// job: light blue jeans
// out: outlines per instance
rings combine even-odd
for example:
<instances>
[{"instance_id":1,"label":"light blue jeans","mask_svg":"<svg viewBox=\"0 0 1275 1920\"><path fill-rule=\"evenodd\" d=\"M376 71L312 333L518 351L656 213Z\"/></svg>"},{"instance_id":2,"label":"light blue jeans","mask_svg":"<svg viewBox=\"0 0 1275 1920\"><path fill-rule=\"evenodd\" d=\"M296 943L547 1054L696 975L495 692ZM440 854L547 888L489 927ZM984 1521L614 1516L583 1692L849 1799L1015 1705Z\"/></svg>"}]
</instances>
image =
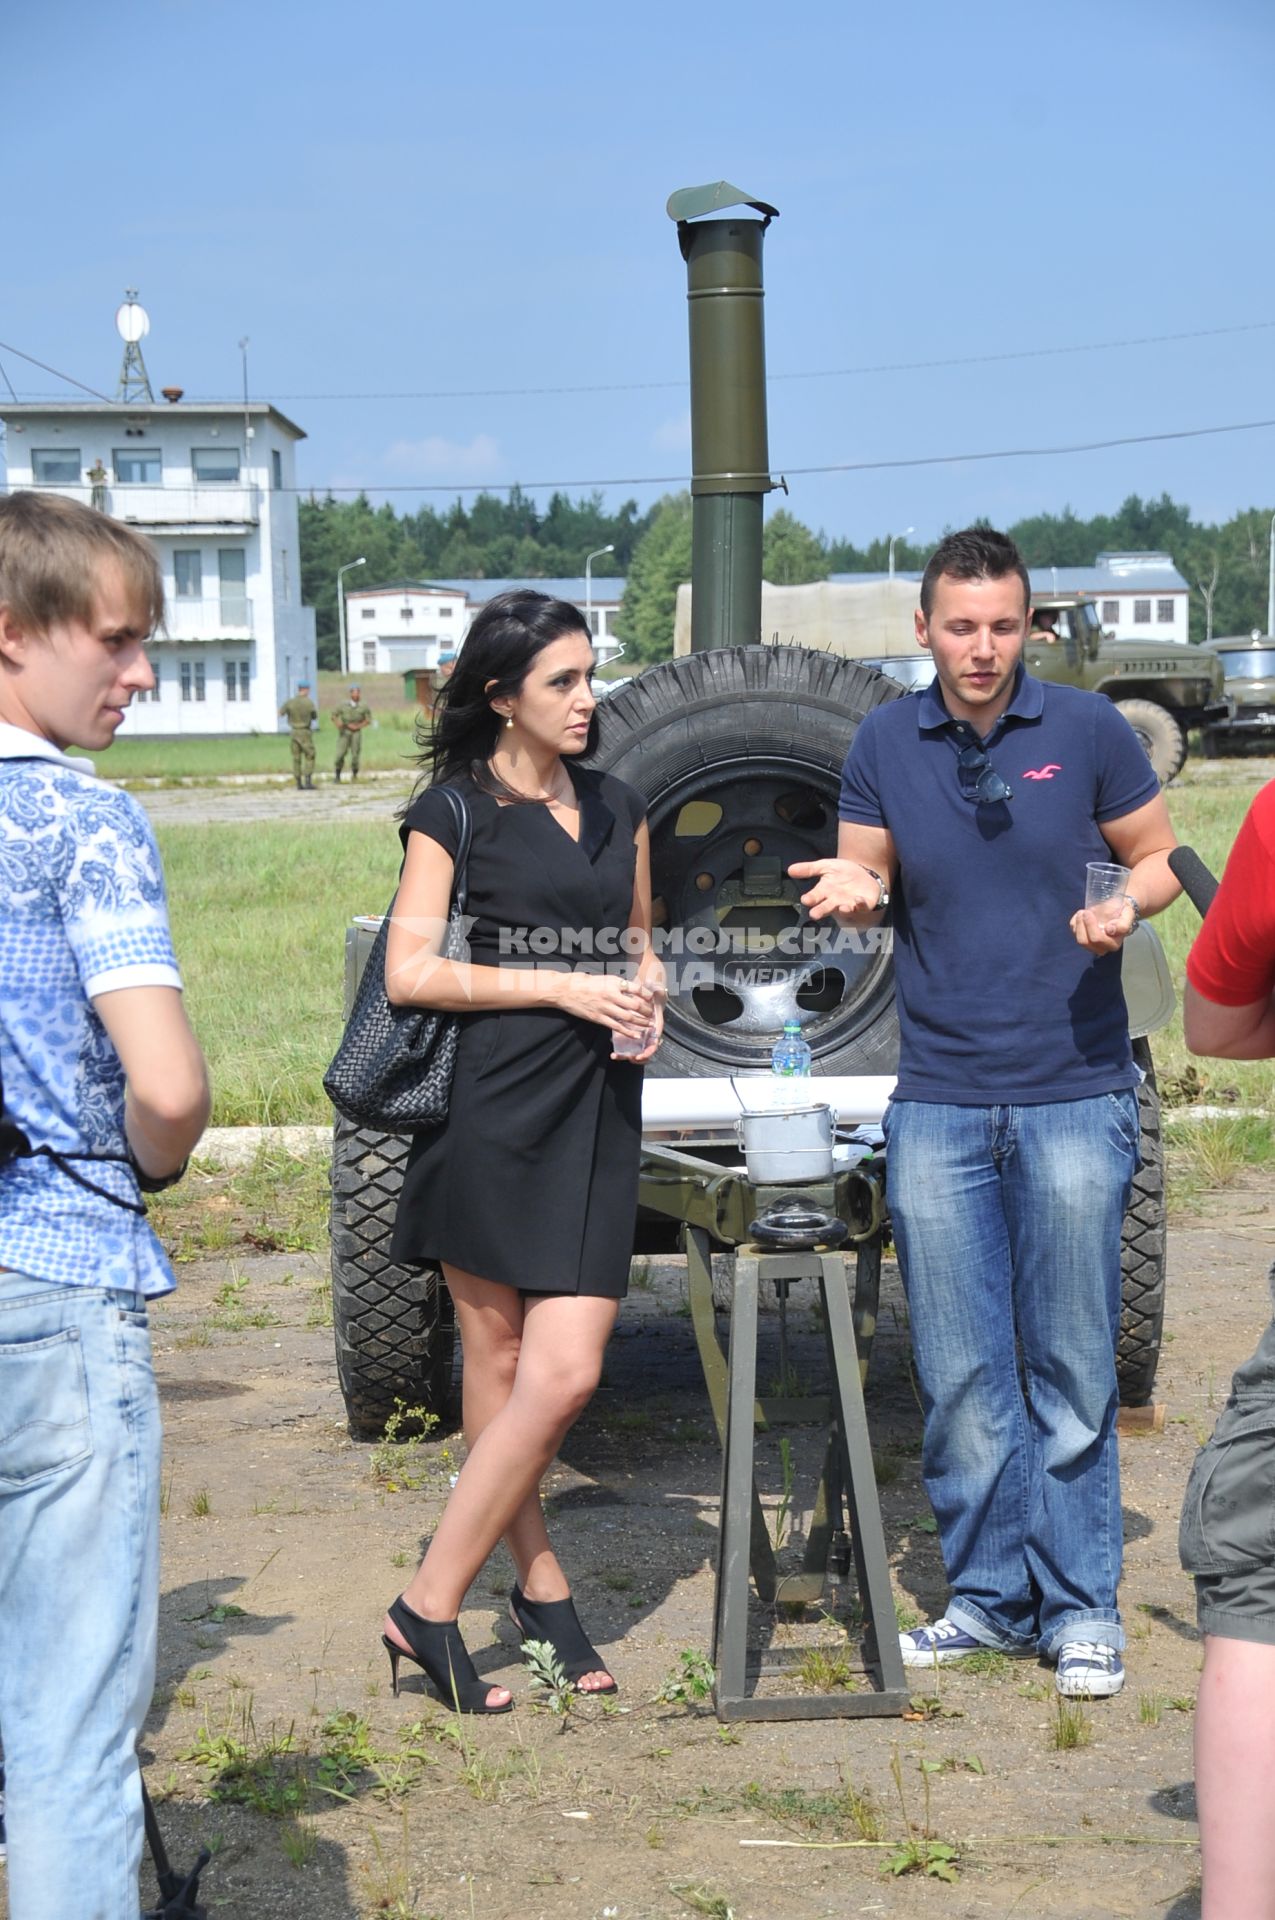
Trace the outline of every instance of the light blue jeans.
<instances>
[{"instance_id":1,"label":"light blue jeans","mask_svg":"<svg viewBox=\"0 0 1275 1920\"><path fill-rule=\"evenodd\" d=\"M990 1647L1055 1656L1065 1640L1125 1645L1116 1600L1122 1561L1122 1527L1115 1431L1122 1222L1137 1162L1138 1115L1132 1091L1042 1105L971 1107L897 1100L886 1113L888 1200L907 1297L924 1414L924 1480L937 1522L951 1594L946 1614Z\"/></svg>"},{"instance_id":2,"label":"light blue jeans","mask_svg":"<svg viewBox=\"0 0 1275 1920\"><path fill-rule=\"evenodd\" d=\"M143 1818L136 1744L153 1691L158 1597L160 1423L144 1297L133 1293L56 1285L0 1270L0 1728L5 1758L10 1920L138 1920Z\"/></svg>"}]
</instances>

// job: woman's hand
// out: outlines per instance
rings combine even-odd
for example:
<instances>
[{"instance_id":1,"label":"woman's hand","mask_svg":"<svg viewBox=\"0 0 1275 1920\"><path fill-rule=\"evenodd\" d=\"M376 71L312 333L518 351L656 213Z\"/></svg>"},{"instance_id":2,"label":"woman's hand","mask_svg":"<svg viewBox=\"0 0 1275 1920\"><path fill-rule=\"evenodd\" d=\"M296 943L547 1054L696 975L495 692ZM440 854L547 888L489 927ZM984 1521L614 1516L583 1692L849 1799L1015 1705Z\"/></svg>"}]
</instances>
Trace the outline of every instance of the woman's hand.
<instances>
[{"instance_id":1,"label":"woman's hand","mask_svg":"<svg viewBox=\"0 0 1275 1920\"><path fill-rule=\"evenodd\" d=\"M563 1011L636 1039L641 1039L655 1022L655 996L647 986L617 974L598 974L581 971L554 974L554 1001Z\"/></svg>"}]
</instances>

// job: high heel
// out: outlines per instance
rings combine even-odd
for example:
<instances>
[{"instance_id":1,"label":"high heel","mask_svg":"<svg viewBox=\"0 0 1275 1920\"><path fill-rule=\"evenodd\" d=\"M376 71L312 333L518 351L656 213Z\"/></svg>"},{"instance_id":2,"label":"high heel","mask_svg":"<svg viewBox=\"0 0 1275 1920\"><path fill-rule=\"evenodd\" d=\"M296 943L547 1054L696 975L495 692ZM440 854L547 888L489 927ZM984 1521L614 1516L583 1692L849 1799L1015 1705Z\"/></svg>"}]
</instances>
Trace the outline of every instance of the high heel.
<instances>
[{"instance_id":1,"label":"high heel","mask_svg":"<svg viewBox=\"0 0 1275 1920\"><path fill-rule=\"evenodd\" d=\"M549 1642L568 1677L586 1697L616 1694L619 1689L613 1678L605 1686L583 1689L577 1683L588 1673L610 1671L582 1629L572 1597L550 1602L529 1601L516 1582L510 1592L510 1615L524 1642L534 1640Z\"/></svg>"},{"instance_id":2,"label":"high heel","mask_svg":"<svg viewBox=\"0 0 1275 1920\"><path fill-rule=\"evenodd\" d=\"M394 1696L399 1693L398 1670L400 1659L405 1657L420 1666L445 1703L466 1714L501 1714L512 1710L512 1699L498 1706L486 1703L492 1686L479 1678L462 1639L456 1619L438 1623L419 1616L399 1597L388 1608L390 1618L409 1645L405 1649L382 1633L382 1641L389 1654Z\"/></svg>"}]
</instances>

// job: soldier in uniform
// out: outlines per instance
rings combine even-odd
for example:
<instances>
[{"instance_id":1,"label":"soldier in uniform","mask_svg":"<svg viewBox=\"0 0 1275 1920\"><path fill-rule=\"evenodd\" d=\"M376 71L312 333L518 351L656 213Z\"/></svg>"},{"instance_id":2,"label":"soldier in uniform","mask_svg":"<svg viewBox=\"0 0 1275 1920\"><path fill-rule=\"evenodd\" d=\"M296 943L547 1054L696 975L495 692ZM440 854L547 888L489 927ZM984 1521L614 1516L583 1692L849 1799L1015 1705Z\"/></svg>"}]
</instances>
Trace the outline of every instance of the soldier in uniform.
<instances>
[{"instance_id":1,"label":"soldier in uniform","mask_svg":"<svg viewBox=\"0 0 1275 1920\"><path fill-rule=\"evenodd\" d=\"M351 761L351 779L358 779L361 750L361 733L371 722L371 711L361 700L359 687L353 684L349 689L349 699L334 711L333 720L341 738L334 768L336 782L340 781L347 754Z\"/></svg>"},{"instance_id":2,"label":"soldier in uniform","mask_svg":"<svg viewBox=\"0 0 1275 1920\"><path fill-rule=\"evenodd\" d=\"M303 681L298 684L297 693L283 704L279 713L288 720L291 733L291 752L293 773L297 788L312 789L315 754L312 729L318 717L317 709L310 695L309 681Z\"/></svg>"}]
</instances>

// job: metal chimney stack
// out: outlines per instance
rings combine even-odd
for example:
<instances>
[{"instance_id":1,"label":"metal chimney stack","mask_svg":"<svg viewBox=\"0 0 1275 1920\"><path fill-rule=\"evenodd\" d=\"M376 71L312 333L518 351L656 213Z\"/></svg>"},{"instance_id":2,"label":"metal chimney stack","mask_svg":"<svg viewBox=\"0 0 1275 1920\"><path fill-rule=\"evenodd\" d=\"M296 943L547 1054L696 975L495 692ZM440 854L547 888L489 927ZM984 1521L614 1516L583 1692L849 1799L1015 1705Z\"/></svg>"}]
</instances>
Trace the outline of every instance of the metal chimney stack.
<instances>
[{"instance_id":1,"label":"metal chimney stack","mask_svg":"<svg viewBox=\"0 0 1275 1920\"><path fill-rule=\"evenodd\" d=\"M724 181L672 193L666 207L677 228L688 277L693 496L692 651L760 643L763 497L776 486L769 471L765 369L762 252L763 234L778 210ZM737 206L749 206L764 217L707 219L702 216Z\"/></svg>"}]
</instances>

